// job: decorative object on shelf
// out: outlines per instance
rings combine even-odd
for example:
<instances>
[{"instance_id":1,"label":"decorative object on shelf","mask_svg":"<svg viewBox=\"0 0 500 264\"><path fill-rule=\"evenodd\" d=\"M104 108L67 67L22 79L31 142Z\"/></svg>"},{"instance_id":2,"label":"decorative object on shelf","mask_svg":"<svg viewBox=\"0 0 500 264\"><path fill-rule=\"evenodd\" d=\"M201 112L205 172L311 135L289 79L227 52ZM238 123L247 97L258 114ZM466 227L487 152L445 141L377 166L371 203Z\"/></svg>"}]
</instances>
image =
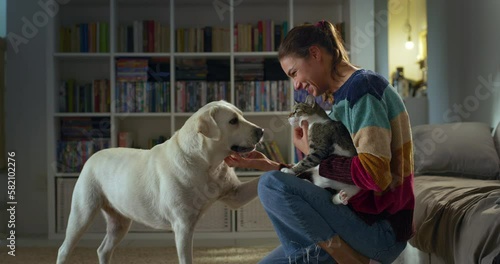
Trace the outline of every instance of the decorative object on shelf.
<instances>
[{"instance_id":1,"label":"decorative object on shelf","mask_svg":"<svg viewBox=\"0 0 500 264\"><path fill-rule=\"evenodd\" d=\"M417 62L422 73L422 79L418 82L416 86L413 90L413 96L416 97L426 97L427 95L427 70L428 72L427 63L427 30L424 30L419 33L419 43L418 47L419 53L417 57Z\"/></svg>"},{"instance_id":2,"label":"decorative object on shelf","mask_svg":"<svg viewBox=\"0 0 500 264\"><path fill-rule=\"evenodd\" d=\"M404 30L408 35L407 40L405 43L405 48L409 50L412 50L414 47L414 43L412 40L411 35L412 27L410 23L410 0L407 0L407 15L406 22L404 26Z\"/></svg>"},{"instance_id":3,"label":"decorative object on shelf","mask_svg":"<svg viewBox=\"0 0 500 264\"><path fill-rule=\"evenodd\" d=\"M409 97L410 95L410 84L409 80L404 77L404 68L402 67L397 67L397 70L394 77L393 78L393 84L392 82L393 87L397 90L398 94L403 98Z\"/></svg>"},{"instance_id":4,"label":"decorative object on shelf","mask_svg":"<svg viewBox=\"0 0 500 264\"><path fill-rule=\"evenodd\" d=\"M119 132L118 135L118 147L124 147L131 148L135 146L136 145L135 140L135 133L133 132Z\"/></svg>"}]
</instances>

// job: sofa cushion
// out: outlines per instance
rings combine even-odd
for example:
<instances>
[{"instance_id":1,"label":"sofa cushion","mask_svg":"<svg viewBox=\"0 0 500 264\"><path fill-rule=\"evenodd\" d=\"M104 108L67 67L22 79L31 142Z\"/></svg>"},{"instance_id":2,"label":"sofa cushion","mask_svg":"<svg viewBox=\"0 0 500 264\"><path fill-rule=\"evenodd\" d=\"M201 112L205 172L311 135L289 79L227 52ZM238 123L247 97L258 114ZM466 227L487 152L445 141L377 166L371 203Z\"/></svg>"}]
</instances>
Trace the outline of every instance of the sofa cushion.
<instances>
[{"instance_id":1,"label":"sofa cushion","mask_svg":"<svg viewBox=\"0 0 500 264\"><path fill-rule=\"evenodd\" d=\"M422 175L427 174L436 175L457 176L482 179L495 179L499 173L500 167L500 162L491 133L490 126L484 123L474 122L461 122L459 123L437 124L416 126L412 128L412 132L414 145L414 153L415 175Z\"/></svg>"}]
</instances>

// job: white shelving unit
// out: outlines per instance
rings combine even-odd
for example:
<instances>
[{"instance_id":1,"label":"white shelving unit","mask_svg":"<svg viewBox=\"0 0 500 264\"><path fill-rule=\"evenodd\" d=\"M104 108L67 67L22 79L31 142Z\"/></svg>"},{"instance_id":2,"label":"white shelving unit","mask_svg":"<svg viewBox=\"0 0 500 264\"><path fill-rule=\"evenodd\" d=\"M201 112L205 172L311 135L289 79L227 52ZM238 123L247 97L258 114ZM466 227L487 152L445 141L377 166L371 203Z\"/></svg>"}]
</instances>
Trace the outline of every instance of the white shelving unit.
<instances>
[{"instance_id":1,"label":"white shelving unit","mask_svg":"<svg viewBox=\"0 0 500 264\"><path fill-rule=\"evenodd\" d=\"M266 0L250 1L230 0L226 1L180 0L73 0L59 7L59 11L54 19L49 19L47 63L50 75L47 79L48 120L48 150L47 154L48 170L48 233L50 239L63 239L65 234L57 231L57 198L57 178L77 178L79 173L64 173L57 171L56 148L60 133L59 128L60 119L66 117L108 117L111 141L111 147L117 147L117 133L124 129L135 129L139 145L154 133L161 133L165 136L172 136L182 125L192 113L175 113L175 102L176 62L181 59L196 59L203 58L228 60L230 65L230 102L235 103L235 60L239 58L277 58L277 51L255 52L239 52L234 50L234 23L256 23L260 20L271 19L278 21L288 21L288 27L305 22L314 22L324 19L337 23L345 21L347 29L349 15L345 13L349 0ZM115 60L121 58L135 58L168 58L170 63L170 77L171 111L164 113L117 113L114 100L116 80ZM111 104L109 113L62 113L58 111L58 90L62 81L70 78L87 81L97 79L106 79L110 81ZM136 20L157 20L170 26L170 52L162 53L130 53L117 50L118 33L117 27L123 23L128 23ZM59 28L64 26L105 20L109 25L109 53L67 53L59 51ZM229 27L229 52L175 52L175 29L179 27L201 27L209 25ZM288 111L281 112L245 112L245 117L252 122L266 128L265 139L276 141L287 161L291 162L294 157L294 149L291 141L292 133L286 119ZM227 240L261 238L276 238L274 230L237 232L237 211L231 211L231 232L196 232L195 239L220 239ZM173 239L173 233L161 231L157 232L129 233L125 239ZM100 239L104 234L86 233L84 239ZM260 175L252 172L241 172L240 177L254 177ZM288 81L289 99L293 102L293 90L292 83ZM223 11L217 10L222 6L228 9Z\"/></svg>"}]
</instances>

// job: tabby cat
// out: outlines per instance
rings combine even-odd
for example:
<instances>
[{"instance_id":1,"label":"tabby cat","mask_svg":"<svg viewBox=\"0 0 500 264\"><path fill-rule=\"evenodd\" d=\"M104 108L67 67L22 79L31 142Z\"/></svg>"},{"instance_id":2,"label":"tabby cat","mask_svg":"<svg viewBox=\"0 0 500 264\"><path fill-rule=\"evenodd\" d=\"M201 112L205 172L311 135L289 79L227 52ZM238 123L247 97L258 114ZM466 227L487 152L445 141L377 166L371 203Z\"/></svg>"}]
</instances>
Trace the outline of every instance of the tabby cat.
<instances>
[{"instance_id":1,"label":"tabby cat","mask_svg":"<svg viewBox=\"0 0 500 264\"><path fill-rule=\"evenodd\" d=\"M290 114L288 119L293 128L299 127L304 120L308 121L308 140L310 149L310 153L299 162L290 168L285 168L281 169L282 172L294 174L298 176L304 175L305 173L310 174L310 180L316 185L323 188L331 188L339 192L332 197L333 204L347 204L349 198L355 195L359 190L358 186L343 183L323 177L319 173L319 165L322 160L333 154L350 157L357 155L352 139L346 127L339 121L331 120L326 113L315 101L315 96L308 95L304 103L296 103L293 108L293 112Z\"/></svg>"}]
</instances>

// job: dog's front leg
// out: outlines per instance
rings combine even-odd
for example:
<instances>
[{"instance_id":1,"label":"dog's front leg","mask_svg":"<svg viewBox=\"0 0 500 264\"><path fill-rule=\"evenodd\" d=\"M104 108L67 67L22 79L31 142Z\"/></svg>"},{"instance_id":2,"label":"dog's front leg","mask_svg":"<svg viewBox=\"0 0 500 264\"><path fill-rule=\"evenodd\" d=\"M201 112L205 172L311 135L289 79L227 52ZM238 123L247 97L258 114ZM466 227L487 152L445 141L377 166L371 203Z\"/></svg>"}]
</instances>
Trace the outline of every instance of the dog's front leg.
<instances>
[{"instance_id":1,"label":"dog's front leg","mask_svg":"<svg viewBox=\"0 0 500 264\"><path fill-rule=\"evenodd\" d=\"M254 199L257 195L257 190L258 186L259 178L257 178L247 182L241 183L225 196L220 199L233 209L239 208L245 205Z\"/></svg>"},{"instance_id":2,"label":"dog's front leg","mask_svg":"<svg viewBox=\"0 0 500 264\"><path fill-rule=\"evenodd\" d=\"M174 229L175 239L177 252L178 254L179 264L193 264L193 239L194 225L187 223L178 223L173 225Z\"/></svg>"}]
</instances>

